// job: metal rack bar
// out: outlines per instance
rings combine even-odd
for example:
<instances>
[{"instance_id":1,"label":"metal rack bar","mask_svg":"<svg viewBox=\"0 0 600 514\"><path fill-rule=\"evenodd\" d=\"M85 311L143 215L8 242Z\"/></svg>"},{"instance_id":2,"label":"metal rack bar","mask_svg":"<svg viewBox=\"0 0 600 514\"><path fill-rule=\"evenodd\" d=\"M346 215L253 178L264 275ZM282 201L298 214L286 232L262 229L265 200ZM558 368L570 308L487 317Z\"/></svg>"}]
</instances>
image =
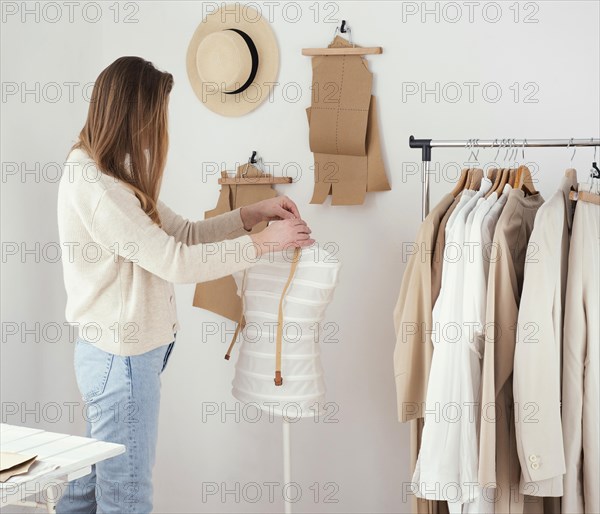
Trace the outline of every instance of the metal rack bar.
<instances>
[{"instance_id":1,"label":"metal rack bar","mask_svg":"<svg viewBox=\"0 0 600 514\"><path fill-rule=\"evenodd\" d=\"M431 152L432 148L462 148L466 149L475 148L495 148L499 147L514 148L539 147L600 147L600 138L577 139L573 138L567 139L506 139L482 140L478 139L460 140L447 140L417 139L411 135L409 139L409 144L410 148L420 148L422 152L422 219L424 220L429 212L429 199L430 195L429 186L429 179L431 156Z\"/></svg>"}]
</instances>

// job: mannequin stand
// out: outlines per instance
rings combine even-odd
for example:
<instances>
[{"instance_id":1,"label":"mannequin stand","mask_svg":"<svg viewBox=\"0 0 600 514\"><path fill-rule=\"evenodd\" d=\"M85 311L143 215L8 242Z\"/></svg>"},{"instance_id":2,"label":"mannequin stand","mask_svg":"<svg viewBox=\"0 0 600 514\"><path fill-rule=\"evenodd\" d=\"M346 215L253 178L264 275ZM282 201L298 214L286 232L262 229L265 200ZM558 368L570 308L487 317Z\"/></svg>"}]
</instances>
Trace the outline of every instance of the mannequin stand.
<instances>
[{"instance_id":1,"label":"mannequin stand","mask_svg":"<svg viewBox=\"0 0 600 514\"><path fill-rule=\"evenodd\" d=\"M289 487L285 487L291 483L291 431L290 422L283 417L282 419L283 437L283 452L284 486L281 490L288 492ZM284 494L285 510L285 514L292 514L292 503L288 500L287 495Z\"/></svg>"}]
</instances>

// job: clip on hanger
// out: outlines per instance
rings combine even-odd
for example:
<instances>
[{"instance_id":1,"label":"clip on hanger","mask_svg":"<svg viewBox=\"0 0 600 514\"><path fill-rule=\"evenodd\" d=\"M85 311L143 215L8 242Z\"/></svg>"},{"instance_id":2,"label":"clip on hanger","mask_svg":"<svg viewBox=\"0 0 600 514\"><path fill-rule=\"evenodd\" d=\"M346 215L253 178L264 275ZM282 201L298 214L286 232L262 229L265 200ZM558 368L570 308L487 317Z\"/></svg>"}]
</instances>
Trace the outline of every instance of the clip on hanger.
<instances>
[{"instance_id":1,"label":"clip on hanger","mask_svg":"<svg viewBox=\"0 0 600 514\"><path fill-rule=\"evenodd\" d=\"M253 151L246 164L239 167L236 175L232 177L225 172L222 173L222 177L218 179L218 184L233 185L253 185L276 184L285 184L293 182L291 177L275 177L270 174L265 172L262 159L263 158L257 157L257 152ZM259 172L253 176L246 176L250 166L254 168Z\"/></svg>"},{"instance_id":2,"label":"clip on hanger","mask_svg":"<svg viewBox=\"0 0 600 514\"><path fill-rule=\"evenodd\" d=\"M590 171L590 177L596 179L600 179L600 169L596 161L596 155L597 147L594 147L594 159L592 163L592 167Z\"/></svg>"},{"instance_id":3,"label":"clip on hanger","mask_svg":"<svg viewBox=\"0 0 600 514\"><path fill-rule=\"evenodd\" d=\"M600 168L598 168L598 165L596 159L597 150L598 146L594 146L594 155L592 165L590 171L590 177L593 179L600 179ZM591 138L591 142L593 142L593 138Z\"/></svg>"},{"instance_id":4,"label":"clip on hanger","mask_svg":"<svg viewBox=\"0 0 600 514\"><path fill-rule=\"evenodd\" d=\"M382 54L383 50L382 47L358 47L352 43L351 29L346 20L342 20L341 27L336 27L334 34L334 41L338 32L345 34L349 33L349 41L352 46L350 47L338 47L316 48L306 48L302 49L302 55L309 56L336 55L361 55Z\"/></svg>"},{"instance_id":5,"label":"clip on hanger","mask_svg":"<svg viewBox=\"0 0 600 514\"><path fill-rule=\"evenodd\" d=\"M572 188L569 194L569 199L576 202L581 201L595 204L600 206L600 195L596 193L585 191L577 191ZM600 179L600 170L595 159L596 159L596 152L598 148L594 147L594 160L592 163L592 167L590 171L590 177L593 179Z\"/></svg>"}]
</instances>

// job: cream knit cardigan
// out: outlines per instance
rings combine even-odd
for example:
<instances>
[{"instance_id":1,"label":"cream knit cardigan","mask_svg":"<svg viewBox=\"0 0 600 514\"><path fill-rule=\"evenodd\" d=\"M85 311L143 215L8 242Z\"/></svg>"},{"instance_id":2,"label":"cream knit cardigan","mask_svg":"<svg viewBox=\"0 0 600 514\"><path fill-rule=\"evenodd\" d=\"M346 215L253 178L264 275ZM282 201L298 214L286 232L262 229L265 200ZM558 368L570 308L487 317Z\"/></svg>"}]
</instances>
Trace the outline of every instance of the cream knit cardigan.
<instances>
[{"instance_id":1,"label":"cream knit cardigan","mask_svg":"<svg viewBox=\"0 0 600 514\"><path fill-rule=\"evenodd\" d=\"M101 172L85 150L75 149L68 156L59 185L57 215L67 302L65 313L67 322L79 326L79 337L110 353L124 356L140 354L172 342L179 327L173 283L195 283L216 279L250 267L258 260L256 247L243 226L239 209L206 220L191 222L175 213L159 200L158 205L162 228L155 224L143 210L135 194L122 182Z\"/></svg>"}]
</instances>

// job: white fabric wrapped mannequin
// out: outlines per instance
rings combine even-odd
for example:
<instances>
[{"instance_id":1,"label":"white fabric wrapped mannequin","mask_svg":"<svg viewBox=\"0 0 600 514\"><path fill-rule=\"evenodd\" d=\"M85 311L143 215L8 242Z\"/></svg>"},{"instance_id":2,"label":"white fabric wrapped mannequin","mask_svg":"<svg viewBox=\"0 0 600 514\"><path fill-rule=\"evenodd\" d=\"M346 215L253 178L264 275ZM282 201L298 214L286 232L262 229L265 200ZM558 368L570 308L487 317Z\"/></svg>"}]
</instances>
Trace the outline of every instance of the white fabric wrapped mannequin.
<instances>
[{"instance_id":1,"label":"white fabric wrapped mannequin","mask_svg":"<svg viewBox=\"0 0 600 514\"><path fill-rule=\"evenodd\" d=\"M320 340L321 324L337 283L340 264L333 256L316 243L297 251L297 263L294 267L294 249L264 255L254 267L233 275L241 298L246 325L240 332L240 343L232 391L233 396L245 403L252 403L271 413L293 417L308 417L322 412L325 395L325 386L320 357ZM278 320L281 302L281 352L280 363L282 382L279 386L275 371L277 367L276 348Z\"/></svg>"}]
</instances>

